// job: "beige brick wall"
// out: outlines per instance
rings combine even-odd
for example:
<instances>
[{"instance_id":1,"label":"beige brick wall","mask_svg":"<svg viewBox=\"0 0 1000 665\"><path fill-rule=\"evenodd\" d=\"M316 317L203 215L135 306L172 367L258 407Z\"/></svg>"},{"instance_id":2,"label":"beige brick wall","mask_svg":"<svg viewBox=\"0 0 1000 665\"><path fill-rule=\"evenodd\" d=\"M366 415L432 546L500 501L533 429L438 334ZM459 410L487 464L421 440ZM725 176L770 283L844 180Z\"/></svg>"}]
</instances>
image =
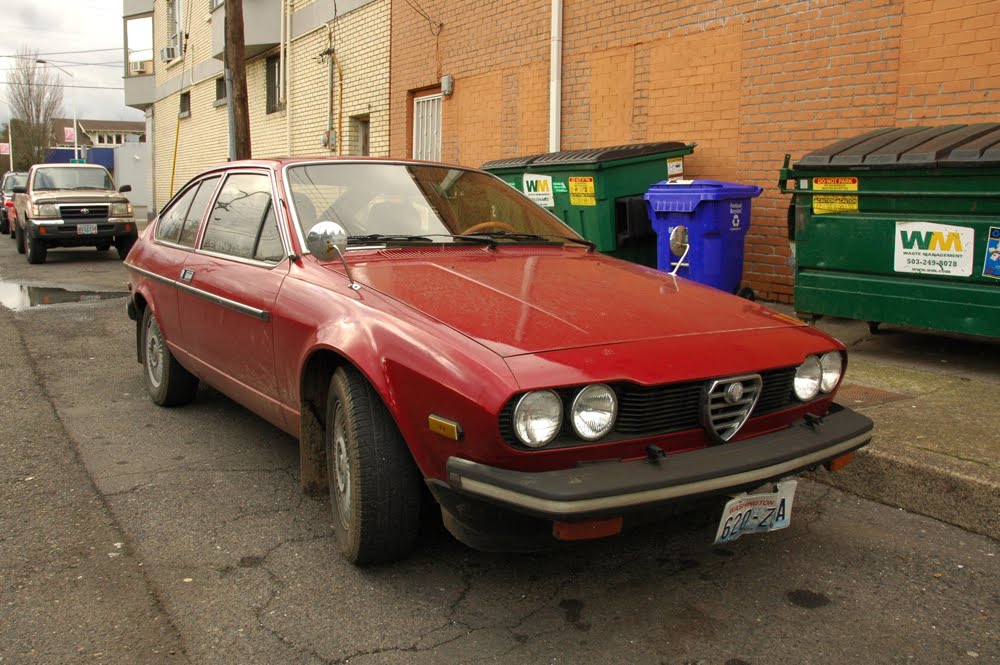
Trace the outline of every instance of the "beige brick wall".
<instances>
[{"instance_id":1,"label":"beige brick wall","mask_svg":"<svg viewBox=\"0 0 1000 665\"><path fill-rule=\"evenodd\" d=\"M335 71L333 126L337 129L339 113L342 122L341 153L356 154L357 145L349 130L351 116L369 115L371 156L387 156L389 151L389 52L390 0L378 0L341 16L334 24L324 25L294 40L289 49L290 88L287 108L271 114L266 113L266 57L277 54L278 48L248 60L246 69L251 133L252 153L255 158L286 156L327 156L336 154L336 141L330 150L321 143L328 121L328 92L329 64L322 52L332 46L337 53L343 79L343 99L338 95ZM179 93L170 95L154 104L155 205L159 208L190 178L210 165L226 161L228 153L228 125L225 106L215 106L215 76L190 81L194 66L211 58L211 24L207 19L207 0L187 0L189 42L183 59L169 68L157 62L157 85L161 85L173 78L184 81L182 90L191 93L191 116L178 121ZM157 3L154 18L154 42L157 52L166 42L166 20L162 2ZM296 9L310 3L298 1Z\"/></svg>"}]
</instances>

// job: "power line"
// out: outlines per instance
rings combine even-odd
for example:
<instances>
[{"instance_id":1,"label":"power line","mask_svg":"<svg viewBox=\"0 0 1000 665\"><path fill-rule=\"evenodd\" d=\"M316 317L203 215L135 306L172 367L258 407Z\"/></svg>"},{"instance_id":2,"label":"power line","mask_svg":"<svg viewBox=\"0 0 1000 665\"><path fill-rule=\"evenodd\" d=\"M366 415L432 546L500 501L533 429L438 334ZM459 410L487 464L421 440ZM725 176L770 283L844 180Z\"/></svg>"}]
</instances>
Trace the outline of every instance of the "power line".
<instances>
[{"instance_id":1,"label":"power line","mask_svg":"<svg viewBox=\"0 0 1000 665\"><path fill-rule=\"evenodd\" d=\"M57 55L88 53L108 52L113 51L122 51L125 47L119 47L115 48L95 49L89 49L73 51L51 52L38 53L34 56L28 56L21 54L6 54L0 55L0 57L19 58L42 56Z\"/></svg>"},{"instance_id":2,"label":"power line","mask_svg":"<svg viewBox=\"0 0 1000 665\"><path fill-rule=\"evenodd\" d=\"M41 87L56 87L69 88L86 89L109 90L124 90L124 87L97 86L77 85L49 84L37 83L31 83L34 85ZM6 81L0 81L0 85L13 85Z\"/></svg>"}]
</instances>

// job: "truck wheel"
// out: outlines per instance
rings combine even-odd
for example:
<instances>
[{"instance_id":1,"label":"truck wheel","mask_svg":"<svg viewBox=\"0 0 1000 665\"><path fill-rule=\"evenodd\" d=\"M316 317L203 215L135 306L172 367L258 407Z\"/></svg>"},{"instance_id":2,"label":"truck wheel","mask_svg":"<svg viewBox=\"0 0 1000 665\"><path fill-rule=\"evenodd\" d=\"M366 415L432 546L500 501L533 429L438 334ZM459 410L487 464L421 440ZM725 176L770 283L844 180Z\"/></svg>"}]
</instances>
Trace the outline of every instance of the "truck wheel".
<instances>
[{"instance_id":1,"label":"truck wheel","mask_svg":"<svg viewBox=\"0 0 1000 665\"><path fill-rule=\"evenodd\" d=\"M27 260L29 264L44 264L47 257L47 248L41 239L33 238L30 234L26 234L25 240L26 248Z\"/></svg>"},{"instance_id":2,"label":"truck wheel","mask_svg":"<svg viewBox=\"0 0 1000 665\"><path fill-rule=\"evenodd\" d=\"M169 350L163 338L161 330L151 308L146 306L141 323L141 351L146 389L153 402L161 406L167 407L187 404L193 400L197 392L199 380L179 364Z\"/></svg>"},{"instance_id":3,"label":"truck wheel","mask_svg":"<svg viewBox=\"0 0 1000 665\"><path fill-rule=\"evenodd\" d=\"M15 240L17 252L20 254L24 254L26 250L25 249L24 234L22 230L19 225L15 222Z\"/></svg>"},{"instance_id":4,"label":"truck wheel","mask_svg":"<svg viewBox=\"0 0 1000 665\"><path fill-rule=\"evenodd\" d=\"M114 244L120 260L125 260L135 241L134 237L126 236L116 236L114 239Z\"/></svg>"},{"instance_id":5,"label":"truck wheel","mask_svg":"<svg viewBox=\"0 0 1000 665\"><path fill-rule=\"evenodd\" d=\"M107 242L96 245L96 250L99 252L103 252L107 251L111 248L111 244L110 242Z\"/></svg>"},{"instance_id":6,"label":"truck wheel","mask_svg":"<svg viewBox=\"0 0 1000 665\"><path fill-rule=\"evenodd\" d=\"M352 368L338 368L330 381L326 411L325 448L334 526L338 547L345 558L357 565L396 560L406 557L414 548L420 527L421 476L397 427L382 401L362 375Z\"/></svg>"},{"instance_id":7,"label":"truck wheel","mask_svg":"<svg viewBox=\"0 0 1000 665\"><path fill-rule=\"evenodd\" d=\"M9 234L11 231L11 229L9 221L5 211L0 210L0 234Z\"/></svg>"}]
</instances>

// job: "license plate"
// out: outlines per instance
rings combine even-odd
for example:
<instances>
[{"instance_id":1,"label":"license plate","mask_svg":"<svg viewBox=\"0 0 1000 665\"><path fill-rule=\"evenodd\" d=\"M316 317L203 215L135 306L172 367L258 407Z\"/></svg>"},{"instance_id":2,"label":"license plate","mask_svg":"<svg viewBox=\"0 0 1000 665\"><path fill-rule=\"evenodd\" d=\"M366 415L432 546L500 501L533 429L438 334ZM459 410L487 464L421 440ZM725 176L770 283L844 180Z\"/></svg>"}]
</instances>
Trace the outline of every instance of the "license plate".
<instances>
[{"instance_id":1,"label":"license plate","mask_svg":"<svg viewBox=\"0 0 1000 665\"><path fill-rule=\"evenodd\" d=\"M98 228L97 224L78 224L77 227L77 234L79 235L98 234Z\"/></svg>"},{"instance_id":2,"label":"license plate","mask_svg":"<svg viewBox=\"0 0 1000 665\"><path fill-rule=\"evenodd\" d=\"M789 524L797 481L793 479L775 483L773 492L735 495L725 506L715 538L714 544L731 542L748 533L761 533L786 528Z\"/></svg>"}]
</instances>

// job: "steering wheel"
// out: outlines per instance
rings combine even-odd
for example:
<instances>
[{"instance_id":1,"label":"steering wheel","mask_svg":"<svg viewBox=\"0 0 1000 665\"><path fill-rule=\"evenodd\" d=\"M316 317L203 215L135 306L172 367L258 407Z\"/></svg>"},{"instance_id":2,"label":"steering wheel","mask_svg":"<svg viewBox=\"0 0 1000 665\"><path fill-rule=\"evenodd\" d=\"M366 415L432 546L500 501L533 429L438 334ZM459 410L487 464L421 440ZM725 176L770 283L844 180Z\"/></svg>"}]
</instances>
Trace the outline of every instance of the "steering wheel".
<instances>
[{"instance_id":1,"label":"steering wheel","mask_svg":"<svg viewBox=\"0 0 1000 665\"><path fill-rule=\"evenodd\" d=\"M476 224L464 231L461 235L467 235L483 231L491 228L513 233L517 232L515 228L509 224L498 220L490 220Z\"/></svg>"}]
</instances>

